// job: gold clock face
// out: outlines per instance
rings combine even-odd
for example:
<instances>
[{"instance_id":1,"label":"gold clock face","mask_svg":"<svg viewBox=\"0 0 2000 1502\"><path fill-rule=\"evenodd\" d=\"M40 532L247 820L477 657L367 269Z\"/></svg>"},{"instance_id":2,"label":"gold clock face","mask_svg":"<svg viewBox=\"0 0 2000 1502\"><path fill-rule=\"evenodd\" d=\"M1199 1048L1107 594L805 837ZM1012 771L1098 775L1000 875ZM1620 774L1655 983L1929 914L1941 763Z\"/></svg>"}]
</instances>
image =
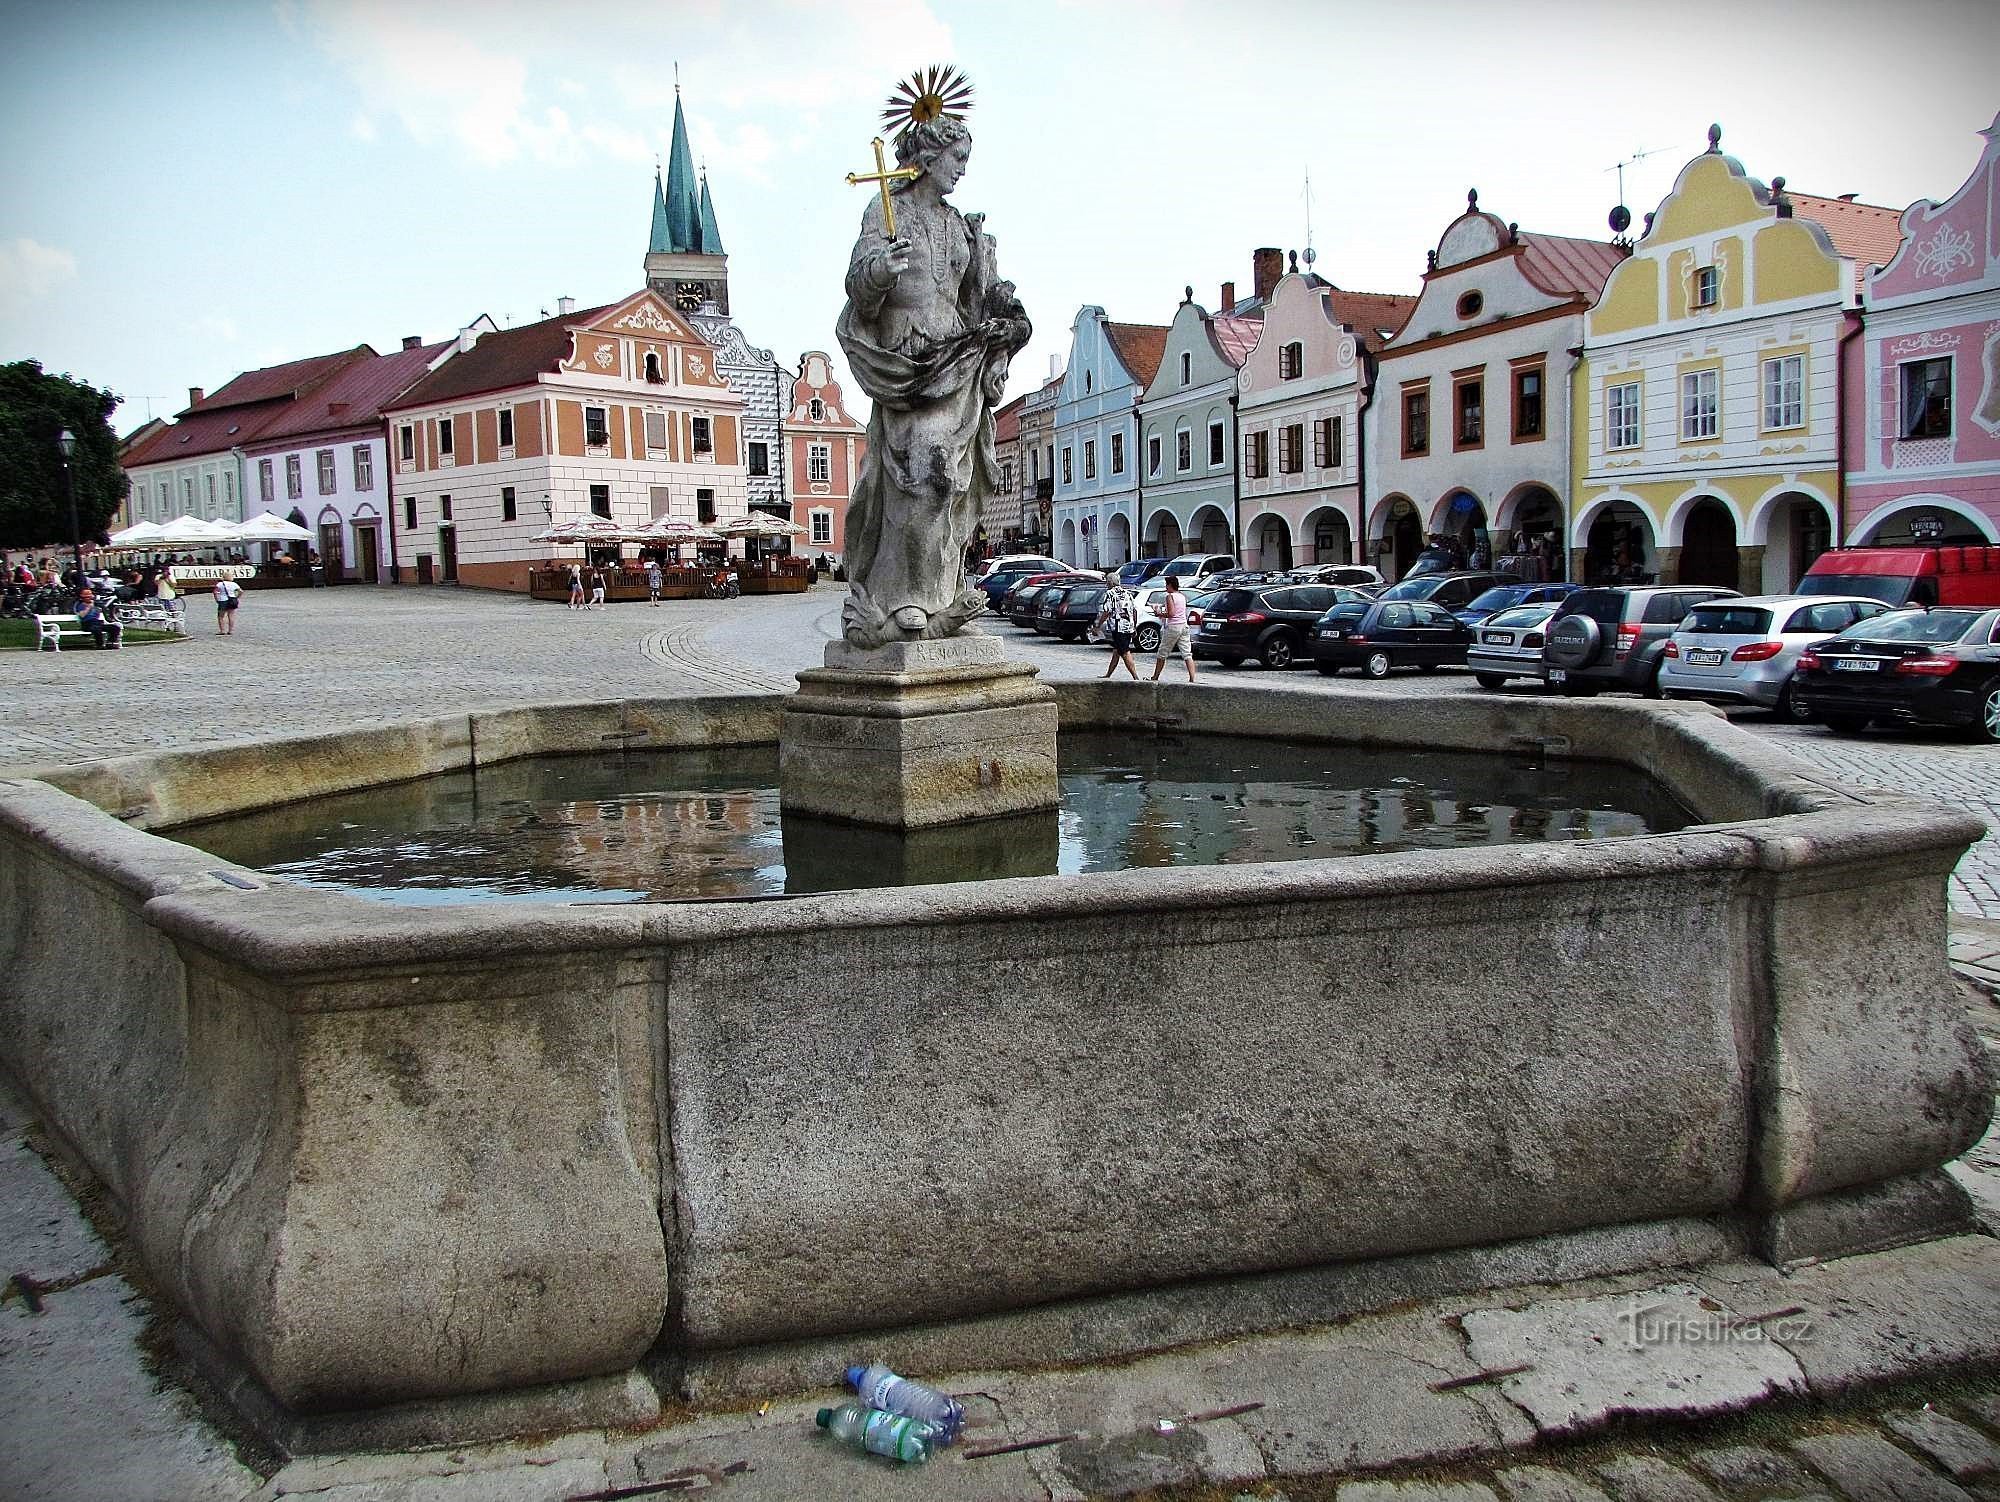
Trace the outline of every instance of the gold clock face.
<instances>
[{"instance_id":1,"label":"gold clock face","mask_svg":"<svg viewBox=\"0 0 2000 1502\"><path fill-rule=\"evenodd\" d=\"M706 285L700 282L684 281L677 284L676 291L676 306L683 311L693 311L698 309L706 297Z\"/></svg>"}]
</instances>

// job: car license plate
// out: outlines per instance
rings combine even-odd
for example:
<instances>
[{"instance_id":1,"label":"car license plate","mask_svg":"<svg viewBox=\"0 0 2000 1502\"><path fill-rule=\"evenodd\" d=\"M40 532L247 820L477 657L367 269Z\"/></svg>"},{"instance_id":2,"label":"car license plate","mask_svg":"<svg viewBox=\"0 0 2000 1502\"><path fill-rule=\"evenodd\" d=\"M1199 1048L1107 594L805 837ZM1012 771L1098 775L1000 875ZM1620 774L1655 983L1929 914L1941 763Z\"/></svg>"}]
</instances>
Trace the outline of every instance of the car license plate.
<instances>
[{"instance_id":1,"label":"car license plate","mask_svg":"<svg viewBox=\"0 0 2000 1502\"><path fill-rule=\"evenodd\" d=\"M1724 659L1724 653L1718 649L1693 649L1687 654L1689 663L1693 665L1719 665Z\"/></svg>"},{"instance_id":2,"label":"car license plate","mask_svg":"<svg viewBox=\"0 0 2000 1502\"><path fill-rule=\"evenodd\" d=\"M1547 673L1547 681L1553 684L1560 684L1566 682L1567 674L1565 670L1558 668L1550 668Z\"/></svg>"},{"instance_id":3,"label":"car license plate","mask_svg":"<svg viewBox=\"0 0 2000 1502\"><path fill-rule=\"evenodd\" d=\"M1220 624L1216 622L1205 622L1200 629L1205 633L1217 633L1220 629Z\"/></svg>"},{"instance_id":4,"label":"car license plate","mask_svg":"<svg viewBox=\"0 0 2000 1502\"><path fill-rule=\"evenodd\" d=\"M1831 669L1838 671L1871 672L1880 670L1880 660L1870 658L1851 658L1849 659L1834 659L1831 663Z\"/></svg>"},{"instance_id":5,"label":"car license plate","mask_svg":"<svg viewBox=\"0 0 2000 1502\"><path fill-rule=\"evenodd\" d=\"M1512 645L1513 641L1512 633L1501 631L1489 631L1482 634L1482 639L1485 643L1501 645Z\"/></svg>"},{"instance_id":6,"label":"car license plate","mask_svg":"<svg viewBox=\"0 0 2000 1502\"><path fill-rule=\"evenodd\" d=\"M1344 637L1344 629L1336 628L1323 628L1318 633L1320 637L1330 639L1339 639Z\"/></svg>"}]
</instances>

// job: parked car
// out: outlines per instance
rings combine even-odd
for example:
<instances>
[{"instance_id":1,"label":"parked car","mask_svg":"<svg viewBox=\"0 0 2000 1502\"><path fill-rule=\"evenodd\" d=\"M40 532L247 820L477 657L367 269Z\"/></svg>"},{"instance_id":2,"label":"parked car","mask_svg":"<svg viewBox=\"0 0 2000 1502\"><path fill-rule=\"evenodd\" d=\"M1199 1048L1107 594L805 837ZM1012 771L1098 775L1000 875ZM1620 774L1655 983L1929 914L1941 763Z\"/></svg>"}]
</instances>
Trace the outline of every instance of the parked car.
<instances>
[{"instance_id":1,"label":"parked car","mask_svg":"<svg viewBox=\"0 0 2000 1502\"><path fill-rule=\"evenodd\" d=\"M1327 585L1268 585L1260 589L1227 588L1206 599L1201 609L1201 619L1191 638L1194 657L1219 661L1226 667L1235 668L1254 656L1267 668L1282 669L1309 656L1312 633L1322 615L1338 602L1341 591Z\"/></svg>"},{"instance_id":2,"label":"parked car","mask_svg":"<svg viewBox=\"0 0 2000 1502\"><path fill-rule=\"evenodd\" d=\"M1181 555L1168 562L1160 572L1159 578L1175 577L1184 590L1196 583L1205 580L1212 574L1237 567L1237 560L1230 555L1189 553Z\"/></svg>"},{"instance_id":3,"label":"parked car","mask_svg":"<svg viewBox=\"0 0 2000 1502\"><path fill-rule=\"evenodd\" d=\"M1785 594L1734 599L1695 606L1667 640L1659 675L1660 689L1669 697L1685 696L1715 702L1747 704L1801 720L1811 719L1789 690L1799 656L1807 647L1858 622L1889 612L1890 607L1872 598Z\"/></svg>"},{"instance_id":4,"label":"parked car","mask_svg":"<svg viewBox=\"0 0 2000 1502\"><path fill-rule=\"evenodd\" d=\"M1893 606L1938 606L1985 608L2000 606L2000 546L1980 544L1834 549L1819 554L1797 586L1797 593L1870 596Z\"/></svg>"},{"instance_id":5,"label":"parked car","mask_svg":"<svg viewBox=\"0 0 2000 1502\"><path fill-rule=\"evenodd\" d=\"M1545 626L1558 607L1557 600L1512 606L1487 617L1475 627L1475 644L1467 650L1465 664L1482 688L1498 691L1510 678L1523 677L1544 680L1543 650Z\"/></svg>"},{"instance_id":6,"label":"parked car","mask_svg":"<svg viewBox=\"0 0 2000 1502\"><path fill-rule=\"evenodd\" d=\"M1578 588L1561 602L1545 630L1545 681L1571 695L1591 695L1608 688L1638 691L1657 698L1661 691L1657 680L1667 639L1691 609L1712 600L1739 597L1737 591L1711 586L1620 586Z\"/></svg>"},{"instance_id":7,"label":"parked car","mask_svg":"<svg viewBox=\"0 0 2000 1502\"><path fill-rule=\"evenodd\" d=\"M1045 587L1038 596L1035 630L1051 635L1064 642L1074 642L1082 639L1096 618L1109 586L1101 580L1096 582L1058 583Z\"/></svg>"},{"instance_id":8,"label":"parked car","mask_svg":"<svg viewBox=\"0 0 2000 1502\"><path fill-rule=\"evenodd\" d=\"M1043 555L1031 554L999 555L982 561L973 576L975 583L983 581L995 572L1044 571L1063 567L1060 561Z\"/></svg>"},{"instance_id":9,"label":"parked car","mask_svg":"<svg viewBox=\"0 0 2000 1502\"><path fill-rule=\"evenodd\" d=\"M1453 611L1469 604L1472 599L1504 581L1489 571L1455 571L1410 576L1384 590L1378 598L1390 601L1425 601Z\"/></svg>"},{"instance_id":10,"label":"parked car","mask_svg":"<svg viewBox=\"0 0 2000 1502\"><path fill-rule=\"evenodd\" d=\"M1465 623L1476 628L1494 614L1521 605L1559 602L1580 587L1572 583L1556 582L1526 584L1502 582L1478 594L1455 612Z\"/></svg>"},{"instance_id":11,"label":"parked car","mask_svg":"<svg viewBox=\"0 0 2000 1502\"><path fill-rule=\"evenodd\" d=\"M1837 636L1807 648L1799 657L1791 691L1810 715L1837 732L1854 732L1877 720L1972 727L1987 743L2000 743L2000 609L1945 608L1899 611L1860 621Z\"/></svg>"},{"instance_id":12,"label":"parked car","mask_svg":"<svg viewBox=\"0 0 2000 1502\"><path fill-rule=\"evenodd\" d=\"M1347 665L1359 667L1368 678L1385 678L1394 667L1412 666L1428 673L1447 663L1463 663L1475 633L1446 608L1421 600L1378 600L1337 605L1324 614L1313 630L1312 649L1315 666L1322 675L1331 676Z\"/></svg>"},{"instance_id":13,"label":"parked car","mask_svg":"<svg viewBox=\"0 0 2000 1502\"><path fill-rule=\"evenodd\" d=\"M975 586L985 593L990 605L997 606L1008 590L1023 578L1066 570L1067 566L1056 560L1044 557L1016 558L999 561L1000 565L978 579Z\"/></svg>"},{"instance_id":14,"label":"parked car","mask_svg":"<svg viewBox=\"0 0 2000 1502\"><path fill-rule=\"evenodd\" d=\"M1013 587L1002 600L999 610L1013 625L1034 628L1042 592L1051 587L1084 582L1102 583L1101 578L1095 574L1072 570L1026 576Z\"/></svg>"},{"instance_id":15,"label":"parked car","mask_svg":"<svg viewBox=\"0 0 2000 1502\"><path fill-rule=\"evenodd\" d=\"M1368 565L1342 564L1313 564L1293 568L1284 577L1286 582L1324 584L1347 587L1383 586L1385 582L1379 569Z\"/></svg>"},{"instance_id":16,"label":"parked car","mask_svg":"<svg viewBox=\"0 0 2000 1502\"><path fill-rule=\"evenodd\" d=\"M1164 557L1135 559L1123 565L1117 571L1116 582L1127 587L1135 587L1151 579L1163 570L1171 560Z\"/></svg>"},{"instance_id":17,"label":"parked car","mask_svg":"<svg viewBox=\"0 0 2000 1502\"><path fill-rule=\"evenodd\" d=\"M1235 568L1226 569L1210 575L1200 581L1201 586L1210 589L1241 588L1258 588L1283 582L1285 578L1283 572Z\"/></svg>"}]
</instances>

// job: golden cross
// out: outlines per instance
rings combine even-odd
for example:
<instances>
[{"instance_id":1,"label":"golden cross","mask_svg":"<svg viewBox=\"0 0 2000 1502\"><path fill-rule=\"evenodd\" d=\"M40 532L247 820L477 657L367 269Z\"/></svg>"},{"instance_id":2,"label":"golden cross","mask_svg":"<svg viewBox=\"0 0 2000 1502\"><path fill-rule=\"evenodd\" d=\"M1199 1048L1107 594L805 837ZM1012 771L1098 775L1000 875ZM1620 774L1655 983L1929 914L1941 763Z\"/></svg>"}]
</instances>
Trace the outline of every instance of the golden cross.
<instances>
[{"instance_id":1,"label":"golden cross","mask_svg":"<svg viewBox=\"0 0 2000 1502\"><path fill-rule=\"evenodd\" d=\"M893 239L898 237L890 194L890 185L892 181L914 180L922 175L922 169L913 167L887 170L884 155L884 141L876 137L872 142L877 171L872 174L847 174L846 181L850 186L875 181L879 186L887 237Z\"/></svg>"}]
</instances>

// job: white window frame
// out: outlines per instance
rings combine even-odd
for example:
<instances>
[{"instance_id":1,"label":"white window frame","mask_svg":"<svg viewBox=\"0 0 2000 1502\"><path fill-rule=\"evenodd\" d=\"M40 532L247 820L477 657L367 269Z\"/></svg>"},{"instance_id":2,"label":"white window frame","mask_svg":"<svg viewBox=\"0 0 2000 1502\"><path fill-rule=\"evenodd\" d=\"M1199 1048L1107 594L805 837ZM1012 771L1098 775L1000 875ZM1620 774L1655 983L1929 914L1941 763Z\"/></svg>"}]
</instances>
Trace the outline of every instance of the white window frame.
<instances>
[{"instance_id":1,"label":"white window frame","mask_svg":"<svg viewBox=\"0 0 2000 1502\"><path fill-rule=\"evenodd\" d=\"M286 498L293 500L301 499L303 495L302 470L301 456L297 452L286 455Z\"/></svg>"},{"instance_id":2,"label":"white window frame","mask_svg":"<svg viewBox=\"0 0 2000 1502\"><path fill-rule=\"evenodd\" d=\"M1114 432L1109 435L1109 448L1110 474L1115 477L1124 475L1126 467L1122 432Z\"/></svg>"},{"instance_id":3,"label":"white window frame","mask_svg":"<svg viewBox=\"0 0 2000 1502\"><path fill-rule=\"evenodd\" d=\"M764 440L748 440L746 444L746 465L749 477L756 478L764 478L770 476L769 443Z\"/></svg>"},{"instance_id":4,"label":"white window frame","mask_svg":"<svg viewBox=\"0 0 2000 1502\"><path fill-rule=\"evenodd\" d=\"M373 481L372 449L368 443L352 445L352 461L354 488L356 492L372 491Z\"/></svg>"},{"instance_id":5,"label":"white window frame","mask_svg":"<svg viewBox=\"0 0 2000 1502\"><path fill-rule=\"evenodd\" d=\"M1805 426L1805 357L1801 352L1773 357L1762 362L1763 382L1763 430L1767 432L1799 428Z\"/></svg>"},{"instance_id":6,"label":"white window frame","mask_svg":"<svg viewBox=\"0 0 2000 1502\"><path fill-rule=\"evenodd\" d=\"M1303 341L1293 340L1279 347L1279 369L1280 379L1289 380L1303 378Z\"/></svg>"},{"instance_id":7,"label":"white window frame","mask_svg":"<svg viewBox=\"0 0 2000 1502\"><path fill-rule=\"evenodd\" d=\"M826 509L813 509L808 512L810 530L809 541L813 546L830 546L832 541L832 529L833 513Z\"/></svg>"},{"instance_id":8,"label":"white window frame","mask_svg":"<svg viewBox=\"0 0 2000 1502\"><path fill-rule=\"evenodd\" d=\"M1712 264L1695 267L1691 292L1691 305L1696 308L1711 308L1719 305L1720 295L1720 274L1718 265Z\"/></svg>"},{"instance_id":9,"label":"white window frame","mask_svg":"<svg viewBox=\"0 0 2000 1502\"><path fill-rule=\"evenodd\" d=\"M1180 356L1180 386L1184 388L1191 384L1192 376L1192 353L1183 351Z\"/></svg>"},{"instance_id":10,"label":"white window frame","mask_svg":"<svg viewBox=\"0 0 2000 1502\"><path fill-rule=\"evenodd\" d=\"M1069 444L1062 447L1062 483L1066 486L1072 485L1074 481L1073 456L1073 448Z\"/></svg>"},{"instance_id":11,"label":"white window frame","mask_svg":"<svg viewBox=\"0 0 2000 1502\"><path fill-rule=\"evenodd\" d=\"M1684 442L1714 441L1720 435L1720 371L1713 368L1682 372L1680 381L1681 405L1680 434Z\"/></svg>"},{"instance_id":12,"label":"white window frame","mask_svg":"<svg viewBox=\"0 0 2000 1502\"><path fill-rule=\"evenodd\" d=\"M1148 478L1157 478L1161 473L1163 458L1163 442L1160 434L1156 432L1148 436Z\"/></svg>"},{"instance_id":13,"label":"white window frame","mask_svg":"<svg viewBox=\"0 0 2000 1502\"><path fill-rule=\"evenodd\" d=\"M513 406L501 406L496 409L496 429L497 443L503 457L509 457L515 445L516 418Z\"/></svg>"},{"instance_id":14,"label":"white window frame","mask_svg":"<svg viewBox=\"0 0 2000 1502\"><path fill-rule=\"evenodd\" d=\"M713 418L697 415L691 418L691 441L694 454L698 457L706 454L712 458L714 454L714 433Z\"/></svg>"},{"instance_id":15,"label":"white window frame","mask_svg":"<svg viewBox=\"0 0 2000 1502\"><path fill-rule=\"evenodd\" d=\"M668 413L661 410L645 410L642 415L642 433L649 459L664 456L667 450L668 428Z\"/></svg>"},{"instance_id":16,"label":"white window frame","mask_svg":"<svg viewBox=\"0 0 2000 1502\"><path fill-rule=\"evenodd\" d=\"M1643 426L1641 412L1643 383L1637 380L1607 384L1606 389L1605 418L1605 445L1607 450L1623 450L1641 447L1643 443Z\"/></svg>"},{"instance_id":17,"label":"white window frame","mask_svg":"<svg viewBox=\"0 0 2000 1502\"><path fill-rule=\"evenodd\" d=\"M809 399L808 406L808 420L815 422L822 422L826 420L826 408L822 399L816 396Z\"/></svg>"},{"instance_id":18,"label":"white window frame","mask_svg":"<svg viewBox=\"0 0 2000 1502\"><path fill-rule=\"evenodd\" d=\"M399 461L406 464L414 462L414 425L406 423L399 426Z\"/></svg>"},{"instance_id":19,"label":"white window frame","mask_svg":"<svg viewBox=\"0 0 2000 1502\"><path fill-rule=\"evenodd\" d=\"M448 416L438 418L439 449L440 463L455 462L455 429L453 419Z\"/></svg>"},{"instance_id":20,"label":"white window frame","mask_svg":"<svg viewBox=\"0 0 2000 1502\"><path fill-rule=\"evenodd\" d=\"M337 489L337 474L334 450L330 448L316 450L316 478L319 496L327 496L335 494Z\"/></svg>"},{"instance_id":21,"label":"white window frame","mask_svg":"<svg viewBox=\"0 0 2000 1502\"><path fill-rule=\"evenodd\" d=\"M823 443L809 443L807 451L808 483L830 484L830 471L831 445Z\"/></svg>"},{"instance_id":22,"label":"white window frame","mask_svg":"<svg viewBox=\"0 0 2000 1502\"><path fill-rule=\"evenodd\" d=\"M583 439L587 453L597 453L608 452L610 431L608 406L587 404L582 407L583 421ZM594 440L591 435L592 424L591 413L598 414L598 426L602 436Z\"/></svg>"},{"instance_id":23,"label":"white window frame","mask_svg":"<svg viewBox=\"0 0 2000 1502\"><path fill-rule=\"evenodd\" d=\"M1211 468L1222 465L1226 459L1225 424L1221 417L1210 418L1208 426L1209 445L1208 450L1208 463Z\"/></svg>"},{"instance_id":24,"label":"white window frame","mask_svg":"<svg viewBox=\"0 0 2000 1502\"><path fill-rule=\"evenodd\" d=\"M267 506L275 503L275 461L269 457L259 460L260 500Z\"/></svg>"}]
</instances>

